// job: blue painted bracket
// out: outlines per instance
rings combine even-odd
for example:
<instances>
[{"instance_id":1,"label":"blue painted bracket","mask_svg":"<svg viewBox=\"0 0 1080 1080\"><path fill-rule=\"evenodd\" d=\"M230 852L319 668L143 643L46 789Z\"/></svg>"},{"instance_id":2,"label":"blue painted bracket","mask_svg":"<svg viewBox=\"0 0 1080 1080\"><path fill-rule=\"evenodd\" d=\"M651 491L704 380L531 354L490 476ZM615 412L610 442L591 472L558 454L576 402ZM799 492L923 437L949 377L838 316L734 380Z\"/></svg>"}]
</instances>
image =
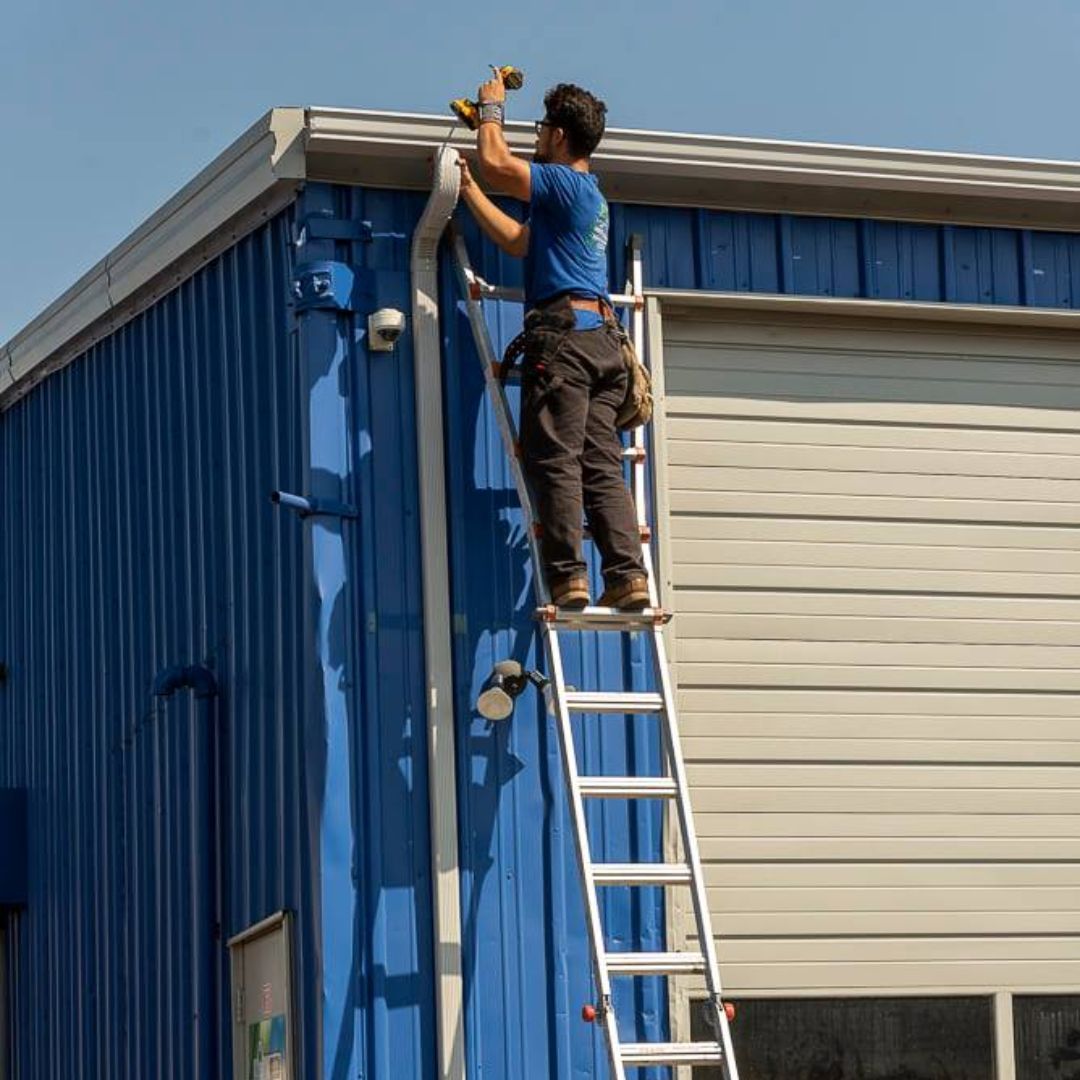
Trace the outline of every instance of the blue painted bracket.
<instances>
[{"instance_id":1,"label":"blue painted bracket","mask_svg":"<svg viewBox=\"0 0 1080 1080\"><path fill-rule=\"evenodd\" d=\"M281 491L274 491L270 493L270 498L273 503L295 511L301 519L311 516L335 516L345 518L354 519L358 517L357 509L346 504L324 499L311 499Z\"/></svg>"},{"instance_id":2,"label":"blue painted bracket","mask_svg":"<svg viewBox=\"0 0 1080 1080\"><path fill-rule=\"evenodd\" d=\"M339 240L369 243L375 238L372 221L335 218L328 213L316 211L303 217L296 226L296 237L303 237L306 241L323 240Z\"/></svg>"},{"instance_id":3,"label":"blue painted bracket","mask_svg":"<svg viewBox=\"0 0 1080 1080\"><path fill-rule=\"evenodd\" d=\"M0 907L21 907L26 905L28 897L27 855L28 851L27 797L25 789L0 789Z\"/></svg>"},{"instance_id":4,"label":"blue painted bracket","mask_svg":"<svg viewBox=\"0 0 1080 1080\"><path fill-rule=\"evenodd\" d=\"M296 312L311 310L333 310L345 312L356 312L369 305L372 293L368 274L343 262L328 260L303 262L297 266L292 286L293 301Z\"/></svg>"}]
</instances>

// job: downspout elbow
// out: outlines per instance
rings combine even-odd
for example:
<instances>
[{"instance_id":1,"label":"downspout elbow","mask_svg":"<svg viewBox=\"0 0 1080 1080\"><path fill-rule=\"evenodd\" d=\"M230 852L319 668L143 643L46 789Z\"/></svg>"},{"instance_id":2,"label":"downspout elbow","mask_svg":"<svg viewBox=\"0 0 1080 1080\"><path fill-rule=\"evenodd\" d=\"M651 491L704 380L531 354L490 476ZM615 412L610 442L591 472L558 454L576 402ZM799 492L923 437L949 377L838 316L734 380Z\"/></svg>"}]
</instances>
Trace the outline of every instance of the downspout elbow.
<instances>
[{"instance_id":1,"label":"downspout elbow","mask_svg":"<svg viewBox=\"0 0 1080 1080\"><path fill-rule=\"evenodd\" d=\"M211 698L217 695L218 690L216 678L208 666L196 665L177 665L162 670L155 678L152 692L155 697L168 697L178 690L192 688L197 699Z\"/></svg>"},{"instance_id":2,"label":"downspout elbow","mask_svg":"<svg viewBox=\"0 0 1080 1080\"><path fill-rule=\"evenodd\" d=\"M415 313L415 298L420 284L429 285L434 292L434 281L421 283L417 278L422 274L436 274L438 247L442 234L458 201L460 183L459 152L451 147L441 147L435 154L433 186L428 202L414 232L411 254L410 268L414 290L414 317ZM414 319L414 339L417 332L417 325Z\"/></svg>"}]
</instances>

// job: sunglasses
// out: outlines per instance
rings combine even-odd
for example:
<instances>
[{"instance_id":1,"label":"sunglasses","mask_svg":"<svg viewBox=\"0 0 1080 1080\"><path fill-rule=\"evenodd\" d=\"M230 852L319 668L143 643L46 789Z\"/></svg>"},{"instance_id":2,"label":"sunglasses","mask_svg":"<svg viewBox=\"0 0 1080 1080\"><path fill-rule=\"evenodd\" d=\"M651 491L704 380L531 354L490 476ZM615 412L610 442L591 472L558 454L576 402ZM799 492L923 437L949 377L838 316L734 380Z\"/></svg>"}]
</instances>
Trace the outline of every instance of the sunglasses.
<instances>
[{"instance_id":1,"label":"sunglasses","mask_svg":"<svg viewBox=\"0 0 1080 1080\"><path fill-rule=\"evenodd\" d=\"M544 127L552 127L556 126L552 122L545 120L538 120L534 122L535 132L538 136L541 134Z\"/></svg>"}]
</instances>

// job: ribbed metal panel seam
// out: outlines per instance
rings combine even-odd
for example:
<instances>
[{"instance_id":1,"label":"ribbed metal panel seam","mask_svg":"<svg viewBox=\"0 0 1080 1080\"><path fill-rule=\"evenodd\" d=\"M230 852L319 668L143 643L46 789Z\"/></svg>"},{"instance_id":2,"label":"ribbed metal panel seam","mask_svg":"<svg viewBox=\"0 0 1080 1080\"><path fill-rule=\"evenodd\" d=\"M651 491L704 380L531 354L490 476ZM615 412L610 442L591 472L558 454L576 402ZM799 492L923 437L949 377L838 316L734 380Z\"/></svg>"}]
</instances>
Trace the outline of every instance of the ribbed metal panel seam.
<instances>
[{"instance_id":1,"label":"ribbed metal panel seam","mask_svg":"<svg viewBox=\"0 0 1080 1080\"><path fill-rule=\"evenodd\" d=\"M288 340L284 305L290 273L289 213L254 233L0 417L0 487L4 498L0 652L12 675L0 692L0 783L26 785L31 795L30 904L14 918L8 971L13 989L14 1076L137 1077L157 1075L165 1061L176 1075L208 1075L228 1067L230 1014L223 993L224 940L228 933L281 906L304 911L299 824L301 755L295 752L297 674L290 640L299 605L295 544L265 498L270 488L295 484L298 462L289 418L296 412L296 386L281 344ZM221 688L221 706L212 714L185 694L163 703L150 697L151 680L167 664L211 663ZM224 911L214 913L208 807L213 799L210 720L217 723L229 769L220 841L226 853ZM300 919L301 971L310 971L311 924Z\"/></svg>"},{"instance_id":2,"label":"ribbed metal panel seam","mask_svg":"<svg viewBox=\"0 0 1080 1080\"><path fill-rule=\"evenodd\" d=\"M734 211L690 210L615 204L612 214L612 280L621 282L625 274L622 252L626 237L637 232L645 238L647 282L649 287L780 293L799 295L1058 308L1080 305L1080 239L1070 234L947 224L902 223L869 219L841 219Z\"/></svg>"}]
</instances>

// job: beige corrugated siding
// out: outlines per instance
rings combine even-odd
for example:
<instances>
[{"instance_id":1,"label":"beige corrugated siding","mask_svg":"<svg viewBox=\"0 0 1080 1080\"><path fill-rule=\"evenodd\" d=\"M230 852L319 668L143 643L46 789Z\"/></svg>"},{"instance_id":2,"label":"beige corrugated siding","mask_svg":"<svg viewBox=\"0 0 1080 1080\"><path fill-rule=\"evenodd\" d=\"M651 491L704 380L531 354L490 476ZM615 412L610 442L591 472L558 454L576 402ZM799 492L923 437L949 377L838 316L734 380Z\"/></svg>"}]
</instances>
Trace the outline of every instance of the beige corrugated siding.
<instances>
[{"instance_id":1,"label":"beige corrugated siding","mask_svg":"<svg viewBox=\"0 0 1080 1080\"><path fill-rule=\"evenodd\" d=\"M1080 989L1080 346L1063 337L805 323L775 325L667 318L664 323L666 488L682 730L723 973L729 993Z\"/></svg>"}]
</instances>

